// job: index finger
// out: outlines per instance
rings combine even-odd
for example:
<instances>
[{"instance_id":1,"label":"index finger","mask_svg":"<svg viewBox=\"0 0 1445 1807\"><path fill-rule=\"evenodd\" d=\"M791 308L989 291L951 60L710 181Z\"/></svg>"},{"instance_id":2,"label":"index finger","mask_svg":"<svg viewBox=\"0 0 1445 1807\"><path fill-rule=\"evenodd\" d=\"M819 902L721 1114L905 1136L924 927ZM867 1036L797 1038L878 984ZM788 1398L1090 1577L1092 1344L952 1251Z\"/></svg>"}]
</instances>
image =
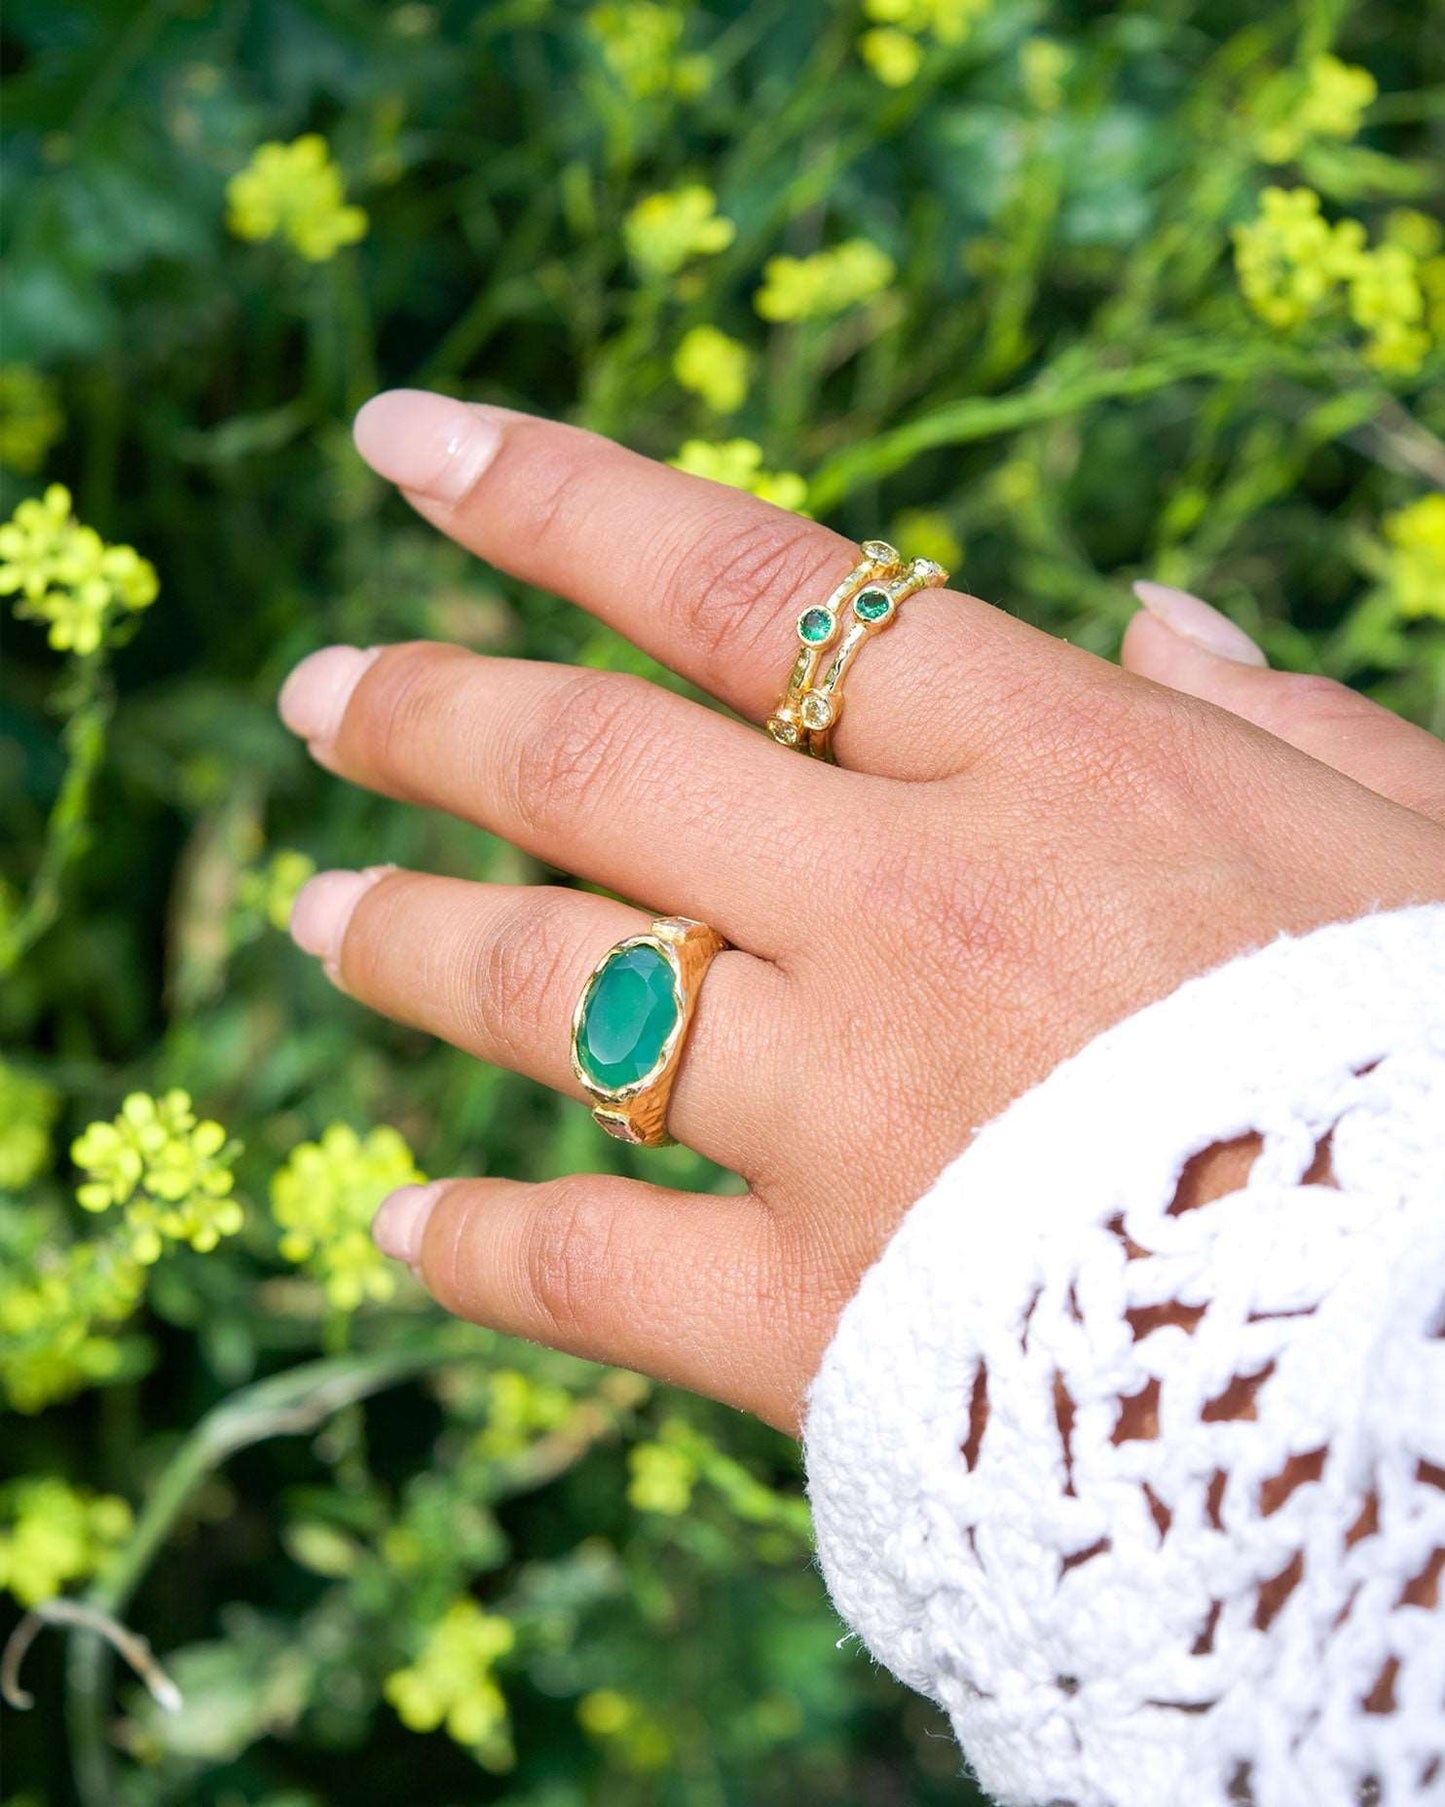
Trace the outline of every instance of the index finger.
<instances>
[{"instance_id":1,"label":"index finger","mask_svg":"<svg viewBox=\"0 0 1445 1807\"><path fill-rule=\"evenodd\" d=\"M408 390L376 396L357 416L358 449L431 522L494 565L576 602L749 719L762 721L778 701L797 650L796 621L802 607L824 600L858 560L858 549L838 533L742 492L654 462L588 431L503 409ZM964 763L986 724L982 698L1028 693L1027 667L1066 654L1052 639L969 596L927 590L911 598L897 625L857 662L836 742L842 763L907 779L944 776Z\"/></svg>"}]
</instances>

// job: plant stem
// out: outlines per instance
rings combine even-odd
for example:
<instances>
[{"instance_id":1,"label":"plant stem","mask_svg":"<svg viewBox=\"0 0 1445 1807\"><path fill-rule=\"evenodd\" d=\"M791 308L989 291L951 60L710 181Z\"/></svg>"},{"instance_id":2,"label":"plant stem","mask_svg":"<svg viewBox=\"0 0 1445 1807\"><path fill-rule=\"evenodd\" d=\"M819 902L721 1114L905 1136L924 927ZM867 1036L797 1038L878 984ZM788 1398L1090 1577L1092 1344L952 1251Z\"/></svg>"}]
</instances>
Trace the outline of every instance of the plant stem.
<instances>
[{"instance_id":1,"label":"plant stem","mask_svg":"<svg viewBox=\"0 0 1445 1807\"><path fill-rule=\"evenodd\" d=\"M231 1396L202 1419L171 1458L145 1502L130 1540L85 1597L84 1606L119 1620L184 1508L204 1479L238 1451L276 1436L305 1434L316 1429L337 1411L466 1353L465 1332L448 1323L411 1342L385 1350L358 1353L304 1364L256 1383ZM67 1667L67 1713L75 1787L84 1807L112 1807L119 1798L103 1719L111 1666L109 1649L98 1636L80 1631L72 1636Z\"/></svg>"}]
</instances>

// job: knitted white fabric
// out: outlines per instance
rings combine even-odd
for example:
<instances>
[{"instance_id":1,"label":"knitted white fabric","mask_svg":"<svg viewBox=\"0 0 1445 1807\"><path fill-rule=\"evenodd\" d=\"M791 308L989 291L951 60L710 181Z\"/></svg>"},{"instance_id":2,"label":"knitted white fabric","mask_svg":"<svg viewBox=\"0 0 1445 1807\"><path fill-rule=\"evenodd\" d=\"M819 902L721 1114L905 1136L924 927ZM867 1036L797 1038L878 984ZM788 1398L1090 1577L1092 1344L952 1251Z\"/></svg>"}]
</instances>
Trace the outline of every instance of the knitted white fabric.
<instances>
[{"instance_id":1,"label":"knitted white fabric","mask_svg":"<svg viewBox=\"0 0 1445 1807\"><path fill-rule=\"evenodd\" d=\"M805 1441L821 1563L836 1605L884 1665L945 1707L979 1782L1003 1802L1088 1807L1390 1807L1445 1799L1445 1612L1433 1610L1445 1556L1445 908L1429 905L1280 940L1191 983L1098 1038L990 1124L915 1205L845 1312L811 1393ZM1196 1153L1256 1133L1262 1142L1242 1190L1186 1210L1179 1177Z\"/></svg>"}]
</instances>

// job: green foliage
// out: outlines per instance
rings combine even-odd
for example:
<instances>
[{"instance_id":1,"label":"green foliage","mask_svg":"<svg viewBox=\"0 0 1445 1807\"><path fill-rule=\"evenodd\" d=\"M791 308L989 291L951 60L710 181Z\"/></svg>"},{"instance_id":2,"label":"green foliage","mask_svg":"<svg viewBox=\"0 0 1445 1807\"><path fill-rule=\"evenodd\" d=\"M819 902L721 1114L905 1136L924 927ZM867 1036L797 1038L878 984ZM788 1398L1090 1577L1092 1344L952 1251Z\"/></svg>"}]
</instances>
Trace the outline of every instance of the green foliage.
<instances>
[{"instance_id":1,"label":"green foliage","mask_svg":"<svg viewBox=\"0 0 1445 1807\"><path fill-rule=\"evenodd\" d=\"M637 1152L598 1135L584 1110L355 1009L279 933L296 888L316 866L397 863L516 883L553 875L477 830L364 795L315 770L273 717L278 681L313 646L427 636L675 679L569 605L488 574L415 521L349 450L347 416L380 382L424 384L573 419L666 459L953 566L973 590L1097 652L1114 652L1136 574L1191 585L1232 611L1280 663L1343 676L1424 723L1445 727L1445 265L1438 222L1444 68L1408 0L1181 1L1141 10L979 0L623 0L591 7L524 0L13 1L7 12L0 591L7 599L0 741L0 1577L18 1612L66 1589L148 1636L184 1698L168 1713L79 1632L63 1669L50 1631L26 1665L41 1709L5 1719L6 1786L50 1807L409 1800L618 1807L968 1799L939 1717L843 1646L811 1565L796 1453L773 1433L645 1382L445 1321L365 1238L378 1198L424 1167L538 1178L600 1166L706 1190L733 1184L684 1150Z\"/></svg>"}]
</instances>

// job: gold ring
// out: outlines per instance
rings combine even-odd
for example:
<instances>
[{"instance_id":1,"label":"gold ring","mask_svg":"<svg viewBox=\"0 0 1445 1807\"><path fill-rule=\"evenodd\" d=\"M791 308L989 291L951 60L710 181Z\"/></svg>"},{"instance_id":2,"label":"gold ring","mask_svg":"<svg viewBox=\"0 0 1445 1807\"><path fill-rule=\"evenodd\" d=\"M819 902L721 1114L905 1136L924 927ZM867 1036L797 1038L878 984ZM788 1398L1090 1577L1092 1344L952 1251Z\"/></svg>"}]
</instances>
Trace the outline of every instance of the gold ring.
<instances>
[{"instance_id":1,"label":"gold ring","mask_svg":"<svg viewBox=\"0 0 1445 1807\"><path fill-rule=\"evenodd\" d=\"M574 1073L593 1101L593 1117L608 1134L626 1142L656 1146L672 1142L666 1126L667 1107L702 982L713 957L729 944L707 925L680 916L655 919L649 931L615 943L598 961L579 996L572 1020L571 1057Z\"/></svg>"},{"instance_id":2,"label":"gold ring","mask_svg":"<svg viewBox=\"0 0 1445 1807\"><path fill-rule=\"evenodd\" d=\"M932 559L914 559L906 567L897 551L885 542L872 540L862 543L862 558L824 604L805 609L797 619L799 650L783 697L766 724L773 739L824 760L832 761L832 738L843 709L845 678L864 642L892 624L903 601L923 589L947 584L949 573Z\"/></svg>"}]
</instances>

